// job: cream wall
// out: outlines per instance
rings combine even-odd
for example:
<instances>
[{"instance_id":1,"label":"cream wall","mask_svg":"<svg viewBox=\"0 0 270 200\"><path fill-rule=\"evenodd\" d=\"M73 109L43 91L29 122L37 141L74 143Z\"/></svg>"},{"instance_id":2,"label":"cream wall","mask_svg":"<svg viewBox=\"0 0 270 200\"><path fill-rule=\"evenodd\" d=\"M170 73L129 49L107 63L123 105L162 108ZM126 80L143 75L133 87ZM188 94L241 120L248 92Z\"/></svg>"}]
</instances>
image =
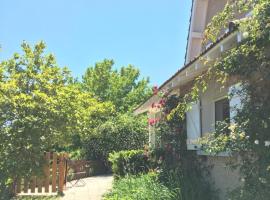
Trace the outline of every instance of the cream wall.
<instances>
[{"instance_id":1,"label":"cream wall","mask_svg":"<svg viewBox=\"0 0 270 200\"><path fill-rule=\"evenodd\" d=\"M187 52L186 64L190 61L195 57L199 55L202 49L202 45L201 43L203 38L203 34L206 27L209 22L211 21L212 17L222 10L228 0L194 0L192 14L192 18L190 26L189 34L189 38Z\"/></svg>"},{"instance_id":2,"label":"cream wall","mask_svg":"<svg viewBox=\"0 0 270 200\"><path fill-rule=\"evenodd\" d=\"M194 38L191 43L190 56L192 58L194 58L200 54L201 48L201 39Z\"/></svg>"},{"instance_id":3,"label":"cream wall","mask_svg":"<svg viewBox=\"0 0 270 200\"><path fill-rule=\"evenodd\" d=\"M212 17L218 13L218 12L222 11L226 4L228 0L208 0L207 16L206 17L206 25L211 21Z\"/></svg>"},{"instance_id":4,"label":"cream wall","mask_svg":"<svg viewBox=\"0 0 270 200\"><path fill-rule=\"evenodd\" d=\"M226 165L230 162L239 162L239 158L235 157L217 156L207 156L207 164L212 167L210 171L210 174L214 183L214 186L218 189L218 193L220 198L220 200L227 200L226 196L227 192L232 190L236 188L240 185L240 176L239 169L232 169Z\"/></svg>"},{"instance_id":5,"label":"cream wall","mask_svg":"<svg viewBox=\"0 0 270 200\"><path fill-rule=\"evenodd\" d=\"M211 176L214 183L214 186L218 189L218 193L221 199L222 200L226 200L226 195L227 191L236 188L240 183L240 177L239 170L233 170L226 165L232 161L237 162L238 157L223 156L227 154L226 153L222 156L206 156L208 165L211 166L210 171ZM214 127L215 119L215 101L219 100L227 96L229 91L228 87L220 87L222 85L213 80L208 83L208 88L205 93L201 94L202 116L202 134L203 136L210 132L212 132L216 129ZM234 80L230 80L230 82L228 85L234 84Z\"/></svg>"}]
</instances>

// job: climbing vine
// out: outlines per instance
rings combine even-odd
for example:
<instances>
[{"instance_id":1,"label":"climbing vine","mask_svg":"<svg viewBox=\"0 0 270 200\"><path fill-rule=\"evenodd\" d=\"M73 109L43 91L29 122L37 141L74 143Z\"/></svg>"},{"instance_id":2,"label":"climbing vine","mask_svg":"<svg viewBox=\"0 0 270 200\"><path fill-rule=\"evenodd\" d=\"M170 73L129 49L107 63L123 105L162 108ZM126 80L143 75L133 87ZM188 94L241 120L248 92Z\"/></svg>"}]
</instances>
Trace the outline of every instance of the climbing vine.
<instances>
[{"instance_id":1,"label":"climbing vine","mask_svg":"<svg viewBox=\"0 0 270 200\"><path fill-rule=\"evenodd\" d=\"M161 113L159 120L155 120L155 124L150 124L156 128L155 133L158 141L155 149L152 149L150 157L159 163L159 168L160 172L159 177L160 181L176 193L176 199L183 200L193 200L197 199L206 200L217 200L216 192L211 184L211 180L206 177L209 177L209 172L206 163L196 155L196 152L187 150L186 143L187 136L186 131L185 115L181 115L182 111L181 109L188 109L186 103L184 102L185 98L177 95L167 96L165 92L161 92L162 99L152 107L158 108Z\"/></svg>"},{"instance_id":2,"label":"climbing vine","mask_svg":"<svg viewBox=\"0 0 270 200\"><path fill-rule=\"evenodd\" d=\"M261 200L268 199L270 194L270 133L270 72L270 56L269 52L270 42L269 38L270 28L270 4L269 0L262 0L254 1L250 0L248 1L237 1L226 6L223 12L216 16L207 28L205 41L216 39L219 32L214 30L221 30L221 24L227 24L228 20L234 19L236 15L244 14L249 11L253 7L251 16L245 20L236 21L245 38L240 44L223 54L210 68L211 73L209 77L215 76L219 82L223 84L227 82L228 77L236 77L241 84L241 90L237 91L241 97L242 108L237 110L237 114L234 118L232 124L224 124L219 125L215 132L203 139L202 143L206 152L218 153L223 151L235 153L241 157L241 162L235 163L240 170L242 183L239 187L228 194L231 199L244 200L259 199ZM230 129L230 134L223 134L226 129ZM202 82L207 80L198 80Z\"/></svg>"},{"instance_id":3,"label":"climbing vine","mask_svg":"<svg viewBox=\"0 0 270 200\"><path fill-rule=\"evenodd\" d=\"M236 114L230 124L226 123L222 123L218 124L215 132L208 135L201 140L204 151L215 154L222 152L227 152L240 156L241 161L232 164L240 170L241 179L241 183L239 187L229 192L228 197L233 200L263 200L269 199L270 193L270 86L270 0L230 0L223 11L213 18L212 22L207 26L203 43L204 45L216 41L231 20L235 22L237 29L243 33L244 40L231 49L225 52L210 64L207 60L202 60L209 65L208 71L196 79L190 92L178 99L177 103L169 111L163 108L163 112L165 115L163 122L158 122L158 130L164 134L174 132L179 133L180 129L175 128L172 131L173 124L179 124L179 119L184 125L185 114L190 108L190 103L198 100L200 94L207 90L209 80L215 80L223 86L227 86L232 76L239 84L241 89L237 91L233 91L231 95L238 93L237 95L241 96L241 109L236 109ZM182 149L180 153L179 157L188 157L189 152ZM234 20L241 16L245 16L248 12L250 14L243 20ZM175 141L170 134L169 141ZM184 137L185 133L180 131L182 134L178 137ZM169 149L181 149L177 146ZM185 138L180 138L181 141L186 141Z\"/></svg>"}]
</instances>

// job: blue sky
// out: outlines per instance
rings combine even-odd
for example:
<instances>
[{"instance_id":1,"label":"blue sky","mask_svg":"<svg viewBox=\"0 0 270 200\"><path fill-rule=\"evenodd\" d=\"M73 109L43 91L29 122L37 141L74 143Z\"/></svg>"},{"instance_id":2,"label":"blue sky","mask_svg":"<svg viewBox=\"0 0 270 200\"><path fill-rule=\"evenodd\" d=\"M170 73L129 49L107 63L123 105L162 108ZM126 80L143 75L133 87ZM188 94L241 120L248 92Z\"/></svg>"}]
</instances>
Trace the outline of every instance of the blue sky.
<instances>
[{"instance_id":1,"label":"blue sky","mask_svg":"<svg viewBox=\"0 0 270 200\"><path fill-rule=\"evenodd\" d=\"M103 60L105 58L114 59L116 68L132 64L141 70L141 76L146 77L150 77L151 83L159 85L167 79L183 65L188 30L191 2L191 0L76 0L0 0L0 43L2 47L0 54L0 61L9 57L15 52L20 52L20 44L24 40L32 44L43 39L47 45L47 51L52 53L56 56L59 66L68 66L71 70L73 75L80 78L88 66L94 65L95 62Z\"/></svg>"}]
</instances>

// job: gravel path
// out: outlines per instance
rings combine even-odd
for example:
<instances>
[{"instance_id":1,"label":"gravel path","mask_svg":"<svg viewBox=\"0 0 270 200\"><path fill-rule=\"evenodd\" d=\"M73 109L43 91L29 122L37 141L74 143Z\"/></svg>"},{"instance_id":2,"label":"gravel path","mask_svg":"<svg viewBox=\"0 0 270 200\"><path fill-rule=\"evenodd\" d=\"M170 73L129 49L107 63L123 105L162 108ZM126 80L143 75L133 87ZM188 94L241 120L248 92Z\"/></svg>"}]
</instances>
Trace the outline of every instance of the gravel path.
<instances>
[{"instance_id":1,"label":"gravel path","mask_svg":"<svg viewBox=\"0 0 270 200\"><path fill-rule=\"evenodd\" d=\"M112 185L113 177L111 176L97 176L95 177L91 177L83 179L82 179L84 183L85 181L85 186L80 186L82 182L77 184L77 185L70 188L71 184L69 183L67 184L67 188L64 192L65 196L60 199L63 200L100 200L102 199L102 195L111 189Z\"/></svg>"}]
</instances>

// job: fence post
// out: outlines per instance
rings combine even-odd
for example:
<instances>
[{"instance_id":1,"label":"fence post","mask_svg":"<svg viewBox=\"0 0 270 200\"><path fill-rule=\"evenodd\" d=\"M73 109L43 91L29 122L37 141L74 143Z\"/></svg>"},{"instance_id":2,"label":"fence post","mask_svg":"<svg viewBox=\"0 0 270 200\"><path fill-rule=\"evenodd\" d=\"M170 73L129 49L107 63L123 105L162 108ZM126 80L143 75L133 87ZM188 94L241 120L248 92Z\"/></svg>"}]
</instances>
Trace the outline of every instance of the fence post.
<instances>
[{"instance_id":1,"label":"fence post","mask_svg":"<svg viewBox=\"0 0 270 200\"><path fill-rule=\"evenodd\" d=\"M42 193L42 191L43 179L41 177L37 177L38 193Z\"/></svg>"},{"instance_id":2,"label":"fence post","mask_svg":"<svg viewBox=\"0 0 270 200\"><path fill-rule=\"evenodd\" d=\"M45 189L45 193L49 193L49 189L50 177L50 152L46 152L45 157L45 161L44 172L45 178L44 183Z\"/></svg>"},{"instance_id":3,"label":"fence post","mask_svg":"<svg viewBox=\"0 0 270 200\"><path fill-rule=\"evenodd\" d=\"M56 192L56 181L57 173L56 175L57 167L57 154L55 153L53 153L53 157L52 168L52 192Z\"/></svg>"},{"instance_id":4,"label":"fence post","mask_svg":"<svg viewBox=\"0 0 270 200\"><path fill-rule=\"evenodd\" d=\"M14 192L19 193L21 192L21 179L20 176L17 180L16 185L16 191Z\"/></svg>"},{"instance_id":5,"label":"fence post","mask_svg":"<svg viewBox=\"0 0 270 200\"><path fill-rule=\"evenodd\" d=\"M45 190L45 194L50 192L54 193L58 191L59 193L63 193L64 187L66 183L67 164L66 160L68 156L68 154L62 153L61 154L46 152L44 158L45 156L45 162L44 166L40 166L43 168L44 175L42 176L35 176L34 173L32 177L18 177L14 182L12 189L13 192L17 194L22 193L40 193L44 192L43 188L43 186ZM50 191L50 184L51 182L52 188ZM52 180L50 181L51 176ZM37 192L36 190L37 187Z\"/></svg>"},{"instance_id":6,"label":"fence post","mask_svg":"<svg viewBox=\"0 0 270 200\"><path fill-rule=\"evenodd\" d=\"M28 185L29 181L28 183L28 178L24 178L24 193L28 193Z\"/></svg>"},{"instance_id":7,"label":"fence post","mask_svg":"<svg viewBox=\"0 0 270 200\"><path fill-rule=\"evenodd\" d=\"M64 158L63 154L60 154L59 163L59 181L58 185L59 183L58 187L59 193L63 193L64 179Z\"/></svg>"},{"instance_id":8,"label":"fence post","mask_svg":"<svg viewBox=\"0 0 270 200\"><path fill-rule=\"evenodd\" d=\"M34 175L31 180L31 187L30 185L31 189L31 193L35 193L36 183L36 178Z\"/></svg>"}]
</instances>

